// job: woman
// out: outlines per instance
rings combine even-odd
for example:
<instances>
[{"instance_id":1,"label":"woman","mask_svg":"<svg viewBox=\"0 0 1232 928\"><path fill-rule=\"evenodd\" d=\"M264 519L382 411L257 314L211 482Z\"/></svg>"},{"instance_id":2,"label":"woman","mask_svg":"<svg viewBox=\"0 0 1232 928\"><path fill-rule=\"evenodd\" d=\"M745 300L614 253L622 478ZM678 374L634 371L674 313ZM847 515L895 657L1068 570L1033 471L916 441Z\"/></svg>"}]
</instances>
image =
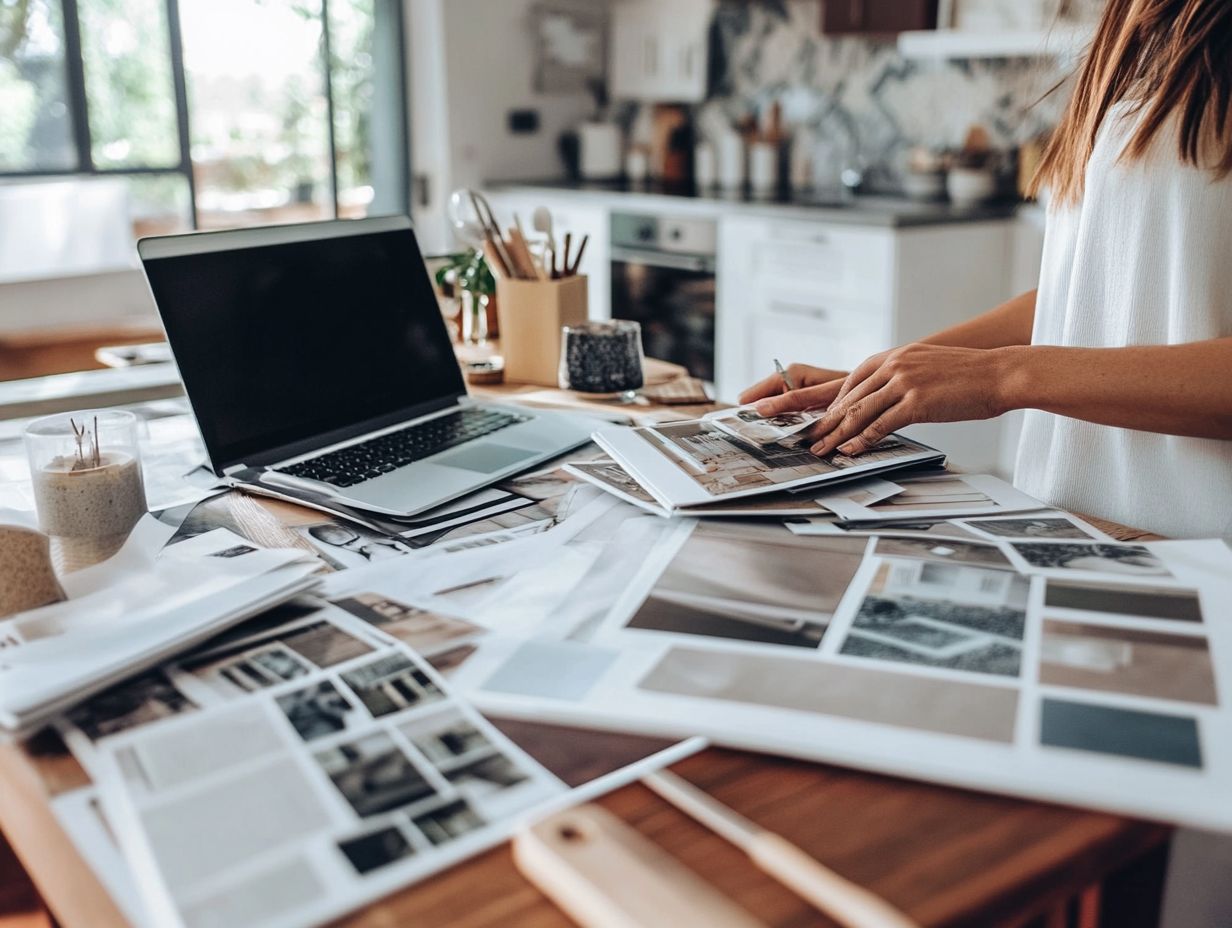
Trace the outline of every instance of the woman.
<instances>
[{"instance_id":1,"label":"woman","mask_svg":"<svg viewBox=\"0 0 1232 928\"><path fill-rule=\"evenodd\" d=\"M829 405L816 437L815 454L864 451L890 432L914 423L986 418L1026 408L1014 483L1051 504L1178 537L1232 536L1232 147L1232 0L1109 0L1067 111L1046 152L1034 186L1051 194L1039 288L922 342L873 356L849 374L796 365L788 374L801 388L784 394L782 377L770 376L740 397L766 415ZM1182 831L1173 844L1164 925L1232 926L1232 840Z\"/></svg>"},{"instance_id":2,"label":"woman","mask_svg":"<svg viewBox=\"0 0 1232 928\"><path fill-rule=\"evenodd\" d=\"M1038 289L921 342L874 355L849 374L799 365L788 371L798 389L784 393L782 377L770 376L741 395L764 415L829 406L815 433L814 453L860 453L891 432L914 423L980 419L1026 409L1014 482L1023 490L1054 505L1179 537L1232 536L1232 142L1232 3L1227 0L1110 0L1062 121L1046 151L1034 186L1049 193L1048 223Z\"/></svg>"}]
</instances>

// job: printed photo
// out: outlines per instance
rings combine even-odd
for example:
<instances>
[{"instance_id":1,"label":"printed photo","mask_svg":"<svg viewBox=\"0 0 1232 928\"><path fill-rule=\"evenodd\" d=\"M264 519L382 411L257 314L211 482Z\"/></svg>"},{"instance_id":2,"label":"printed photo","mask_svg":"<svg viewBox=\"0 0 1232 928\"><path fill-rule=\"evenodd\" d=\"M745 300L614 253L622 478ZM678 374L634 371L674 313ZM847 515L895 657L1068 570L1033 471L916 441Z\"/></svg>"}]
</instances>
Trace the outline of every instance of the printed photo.
<instances>
[{"instance_id":1,"label":"printed photo","mask_svg":"<svg viewBox=\"0 0 1232 928\"><path fill-rule=\"evenodd\" d=\"M239 544L214 553L208 556L225 559L228 559L255 552L257 549L251 545Z\"/></svg>"},{"instance_id":2,"label":"printed photo","mask_svg":"<svg viewBox=\"0 0 1232 928\"><path fill-rule=\"evenodd\" d=\"M442 845L484 826L485 822L465 800L457 800L439 808L425 813L414 818L413 822L433 845Z\"/></svg>"},{"instance_id":3,"label":"printed photo","mask_svg":"<svg viewBox=\"0 0 1232 928\"><path fill-rule=\"evenodd\" d=\"M372 593L363 593L334 601L335 605L403 643L422 654L435 652L454 640L481 634L486 630L469 622L401 603L391 598Z\"/></svg>"},{"instance_id":4,"label":"printed photo","mask_svg":"<svg viewBox=\"0 0 1232 928\"><path fill-rule=\"evenodd\" d=\"M442 699L444 695L426 673L401 654L392 654L342 674L342 679L374 718L430 704Z\"/></svg>"},{"instance_id":5,"label":"printed photo","mask_svg":"<svg viewBox=\"0 0 1232 928\"><path fill-rule=\"evenodd\" d=\"M400 729L414 745L438 768L448 767L463 758L482 753L493 753L497 750L494 744L469 721L459 714L450 714L443 718L433 718L404 726Z\"/></svg>"},{"instance_id":6,"label":"printed photo","mask_svg":"<svg viewBox=\"0 0 1232 928\"><path fill-rule=\"evenodd\" d=\"M344 697L331 682L325 681L279 697L275 700L302 739L308 741L346 731L364 721L360 711Z\"/></svg>"},{"instance_id":7,"label":"printed photo","mask_svg":"<svg viewBox=\"0 0 1232 928\"><path fill-rule=\"evenodd\" d=\"M413 855L414 850L406 837L396 827L390 826L338 842L338 847L359 875L363 875Z\"/></svg>"},{"instance_id":8,"label":"printed photo","mask_svg":"<svg viewBox=\"0 0 1232 928\"><path fill-rule=\"evenodd\" d=\"M627 623L627 628L732 639L762 644L817 648L836 609L862 561L866 542L861 539L796 537L775 526L718 522L699 523Z\"/></svg>"},{"instance_id":9,"label":"printed photo","mask_svg":"<svg viewBox=\"0 0 1232 928\"><path fill-rule=\"evenodd\" d=\"M1013 570L1013 566L996 545L983 543L908 537L880 536L875 545L875 554L885 557L905 557L947 563L956 563Z\"/></svg>"},{"instance_id":10,"label":"printed photo","mask_svg":"<svg viewBox=\"0 0 1232 928\"><path fill-rule=\"evenodd\" d=\"M1029 582L1015 572L962 565L908 561L882 563L858 611L841 651L844 655L1013 677L1019 675Z\"/></svg>"},{"instance_id":11,"label":"printed photo","mask_svg":"<svg viewBox=\"0 0 1232 928\"><path fill-rule=\"evenodd\" d=\"M473 802L514 787L524 782L528 779L525 773L509 758L502 754L494 754L449 770L444 775L466 798Z\"/></svg>"},{"instance_id":12,"label":"printed photo","mask_svg":"<svg viewBox=\"0 0 1232 928\"><path fill-rule=\"evenodd\" d=\"M1048 579L1045 590L1045 605L1049 607L1136 617L1200 623L1203 619L1199 596L1195 590L1139 585L1129 585L1107 582Z\"/></svg>"},{"instance_id":13,"label":"printed photo","mask_svg":"<svg viewBox=\"0 0 1232 928\"><path fill-rule=\"evenodd\" d=\"M436 795L435 790L406 755L398 748L387 734L378 732L318 753L315 759L359 817L367 817L410 805Z\"/></svg>"},{"instance_id":14,"label":"printed photo","mask_svg":"<svg viewBox=\"0 0 1232 928\"><path fill-rule=\"evenodd\" d=\"M1041 648L1040 683L1215 705L1216 701L1215 677L1206 638L1198 636L1169 634L1061 621L1049 619L1045 621Z\"/></svg>"},{"instance_id":15,"label":"printed photo","mask_svg":"<svg viewBox=\"0 0 1232 928\"><path fill-rule=\"evenodd\" d=\"M824 412L790 412L768 418L762 416L752 407L738 407L705 416L705 421L733 437L757 446L763 446L786 441L807 428L822 417Z\"/></svg>"},{"instance_id":16,"label":"printed photo","mask_svg":"<svg viewBox=\"0 0 1232 928\"><path fill-rule=\"evenodd\" d=\"M473 644L462 644L424 656L428 663L442 676L447 678L478 651L478 646Z\"/></svg>"},{"instance_id":17,"label":"printed photo","mask_svg":"<svg viewBox=\"0 0 1232 928\"><path fill-rule=\"evenodd\" d=\"M1173 576L1162 562L1144 546L1131 544L1073 543L1056 542L1050 543L1011 542L1010 547L1030 570L1111 574L1149 578Z\"/></svg>"},{"instance_id":18,"label":"printed photo","mask_svg":"<svg viewBox=\"0 0 1232 928\"><path fill-rule=\"evenodd\" d=\"M146 673L105 690L67 714L67 719L93 741L163 719L179 715L197 708L196 704L181 692L161 670Z\"/></svg>"},{"instance_id":19,"label":"printed photo","mask_svg":"<svg viewBox=\"0 0 1232 928\"><path fill-rule=\"evenodd\" d=\"M660 505L620 464L608 459L596 461L572 463L568 466L596 484L614 491L619 495L627 496L644 504L656 507Z\"/></svg>"},{"instance_id":20,"label":"printed photo","mask_svg":"<svg viewBox=\"0 0 1232 928\"><path fill-rule=\"evenodd\" d=\"M309 542L327 564L338 570L364 566L377 561L400 557L413 552L412 548L396 538L380 534L352 523L339 520L331 520L308 526L296 528L297 533Z\"/></svg>"},{"instance_id":21,"label":"printed photo","mask_svg":"<svg viewBox=\"0 0 1232 928\"><path fill-rule=\"evenodd\" d=\"M1084 528L1079 524L1062 515L1050 515L1046 516L969 520L962 524L978 533L999 538L1037 539L1052 540L1099 540L1099 536Z\"/></svg>"}]
</instances>

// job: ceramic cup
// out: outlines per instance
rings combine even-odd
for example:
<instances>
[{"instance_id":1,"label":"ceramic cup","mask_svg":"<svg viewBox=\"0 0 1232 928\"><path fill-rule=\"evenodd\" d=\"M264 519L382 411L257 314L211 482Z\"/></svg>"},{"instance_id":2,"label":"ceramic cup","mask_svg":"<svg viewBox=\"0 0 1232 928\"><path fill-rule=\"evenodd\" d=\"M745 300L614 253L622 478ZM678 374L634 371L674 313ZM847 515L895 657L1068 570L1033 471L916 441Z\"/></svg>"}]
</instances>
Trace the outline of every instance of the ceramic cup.
<instances>
[{"instance_id":1,"label":"ceramic cup","mask_svg":"<svg viewBox=\"0 0 1232 928\"><path fill-rule=\"evenodd\" d=\"M48 537L35 529L20 525L0 525L0 618L63 600L65 595L54 571Z\"/></svg>"}]
</instances>

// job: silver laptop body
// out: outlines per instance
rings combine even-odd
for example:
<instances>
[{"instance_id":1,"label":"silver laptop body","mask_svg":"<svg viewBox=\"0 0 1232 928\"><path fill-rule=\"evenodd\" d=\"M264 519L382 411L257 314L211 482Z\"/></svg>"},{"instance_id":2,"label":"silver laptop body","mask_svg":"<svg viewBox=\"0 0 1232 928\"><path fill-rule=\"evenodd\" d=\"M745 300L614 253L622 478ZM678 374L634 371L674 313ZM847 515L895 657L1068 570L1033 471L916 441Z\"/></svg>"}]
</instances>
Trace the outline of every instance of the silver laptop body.
<instances>
[{"instance_id":1,"label":"silver laptop body","mask_svg":"<svg viewBox=\"0 0 1232 928\"><path fill-rule=\"evenodd\" d=\"M435 507L588 442L592 426L585 418L487 403L470 399L409 218L389 217L148 238L138 244L142 264L215 473L222 476L259 470L261 483L323 492L343 505L395 516L409 516Z\"/></svg>"}]
</instances>

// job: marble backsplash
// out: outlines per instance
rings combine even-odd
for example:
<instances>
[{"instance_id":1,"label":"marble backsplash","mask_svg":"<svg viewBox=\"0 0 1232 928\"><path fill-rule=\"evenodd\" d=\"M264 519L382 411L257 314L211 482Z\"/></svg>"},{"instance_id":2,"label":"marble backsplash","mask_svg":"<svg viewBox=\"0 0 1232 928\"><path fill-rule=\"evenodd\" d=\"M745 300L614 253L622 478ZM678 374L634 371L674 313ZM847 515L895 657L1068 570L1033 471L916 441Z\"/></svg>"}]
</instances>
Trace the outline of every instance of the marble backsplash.
<instances>
[{"instance_id":1,"label":"marble backsplash","mask_svg":"<svg viewBox=\"0 0 1232 928\"><path fill-rule=\"evenodd\" d=\"M899 55L895 42L857 37L828 37L820 34L820 0L720 0L712 33L710 98L699 108L697 123L704 136L707 126L738 123L742 118L763 113L774 100L781 104L784 120L794 134L821 141L837 132L856 135L861 158L881 186L892 186L906 150L917 143L938 149L958 147L973 124L983 126L998 147L1012 148L1055 126L1066 99L1066 88L1047 93L1066 78L1072 63L1064 68L1052 59L908 60Z\"/></svg>"}]
</instances>

